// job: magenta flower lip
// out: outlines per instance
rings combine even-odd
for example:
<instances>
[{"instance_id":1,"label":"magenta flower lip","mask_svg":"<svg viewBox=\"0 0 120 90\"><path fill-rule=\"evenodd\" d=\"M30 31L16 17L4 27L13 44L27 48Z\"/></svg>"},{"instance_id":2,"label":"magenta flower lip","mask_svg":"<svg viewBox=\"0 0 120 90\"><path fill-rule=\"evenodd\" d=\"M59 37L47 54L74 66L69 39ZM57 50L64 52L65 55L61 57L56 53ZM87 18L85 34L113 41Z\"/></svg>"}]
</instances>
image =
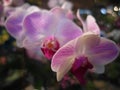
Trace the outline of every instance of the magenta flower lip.
<instances>
[{"instance_id":1,"label":"magenta flower lip","mask_svg":"<svg viewBox=\"0 0 120 90\"><path fill-rule=\"evenodd\" d=\"M55 37L49 37L51 38L47 38L46 41L45 39L41 47L41 49L45 56L50 60L55 53L60 47L59 43Z\"/></svg>"},{"instance_id":2,"label":"magenta flower lip","mask_svg":"<svg viewBox=\"0 0 120 90\"><path fill-rule=\"evenodd\" d=\"M74 62L72 67L71 70L70 70L73 75L75 75L75 76L83 86L84 85L86 84L85 78L84 80L85 76L85 75L88 70L88 69L92 69L93 67L93 65L89 62L87 57L81 56L83 57L78 58L80 59L75 59L75 62Z\"/></svg>"}]
</instances>

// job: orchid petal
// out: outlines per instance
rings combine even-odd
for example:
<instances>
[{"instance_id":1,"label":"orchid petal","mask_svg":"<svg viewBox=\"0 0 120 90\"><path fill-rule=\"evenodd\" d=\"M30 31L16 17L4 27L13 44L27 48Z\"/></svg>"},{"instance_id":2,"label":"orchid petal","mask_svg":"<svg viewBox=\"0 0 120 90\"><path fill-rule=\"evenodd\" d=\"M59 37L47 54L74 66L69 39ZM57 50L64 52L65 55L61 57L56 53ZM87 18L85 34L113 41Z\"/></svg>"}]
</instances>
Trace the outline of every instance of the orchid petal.
<instances>
[{"instance_id":1,"label":"orchid petal","mask_svg":"<svg viewBox=\"0 0 120 90\"><path fill-rule=\"evenodd\" d=\"M117 45L112 41L104 38L101 38L101 40L99 44L100 45L98 45L87 52L87 54L91 63L97 65L103 65L107 64L111 62L118 56L119 52Z\"/></svg>"},{"instance_id":2,"label":"orchid petal","mask_svg":"<svg viewBox=\"0 0 120 90\"><path fill-rule=\"evenodd\" d=\"M53 57L51 65L52 70L56 72L57 72L57 80L60 81L65 74L71 69L72 65L73 64L75 59L74 52L74 47L76 40L73 40L69 42L62 47L57 51Z\"/></svg>"},{"instance_id":3,"label":"orchid petal","mask_svg":"<svg viewBox=\"0 0 120 90\"><path fill-rule=\"evenodd\" d=\"M34 6L30 6L30 5L26 3L27 4L22 5L23 10L24 9L28 9L24 11L26 11L26 15L28 15L35 12L41 11L42 10L38 7L33 5Z\"/></svg>"},{"instance_id":4,"label":"orchid petal","mask_svg":"<svg viewBox=\"0 0 120 90\"><path fill-rule=\"evenodd\" d=\"M87 32L89 32L89 31L94 33L95 34L101 35L100 34L100 29L96 22L94 17L90 15L88 15L86 20L87 28Z\"/></svg>"},{"instance_id":5,"label":"orchid petal","mask_svg":"<svg viewBox=\"0 0 120 90\"><path fill-rule=\"evenodd\" d=\"M94 34L90 34L92 33L88 34L90 33L86 34L88 33L84 34L77 39L77 42L75 50L76 50L76 54L79 56L80 55L85 55L88 50L89 52L89 49L93 48L97 45L98 45L100 41L100 37Z\"/></svg>"},{"instance_id":6,"label":"orchid petal","mask_svg":"<svg viewBox=\"0 0 120 90\"><path fill-rule=\"evenodd\" d=\"M8 31L13 37L17 39L20 38L24 31L22 25L23 20L25 16L33 12L39 11L38 10L38 8L34 6L29 7L27 4L24 5L20 7L16 8L15 9L12 13L13 14L9 14L11 15L7 18L5 25L5 26Z\"/></svg>"},{"instance_id":7,"label":"orchid petal","mask_svg":"<svg viewBox=\"0 0 120 90\"><path fill-rule=\"evenodd\" d=\"M78 19L79 19L83 26L83 31L86 32L87 28L85 23L82 18L81 18L79 9L78 9L76 14Z\"/></svg>"},{"instance_id":8,"label":"orchid petal","mask_svg":"<svg viewBox=\"0 0 120 90\"><path fill-rule=\"evenodd\" d=\"M67 17L67 18L72 20L74 17L73 12L70 10L67 11L60 7L56 7L50 10L50 11L57 16L62 18Z\"/></svg>"},{"instance_id":9,"label":"orchid petal","mask_svg":"<svg viewBox=\"0 0 120 90\"><path fill-rule=\"evenodd\" d=\"M55 33L56 39L58 36L58 40L59 40L61 45L63 45L69 41L73 39L74 39L82 34L82 32L81 28L80 28L71 21L72 20L67 19L63 19L62 21L61 19L60 25L59 23L58 29Z\"/></svg>"},{"instance_id":10,"label":"orchid petal","mask_svg":"<svg viewBox=\"0 0 120 90\"><path fill-rule=\"evenodd\" d=\"M65 10L64 10L60 7L56 7L50 10L50 11L56 15L59 16L64 17L66 13Z\"/></svg>"},{"instance_id":11,"label":"orchid petal","mask_svg":"<svg viewBox=\"0 0 120 90\"><path fill-rule=\"evenodd\" d=\"M73 20L75 17L72 11L70 9L68 12L67 10L66 16L68 19Z\"/></svg>"},{"instance_id":12,"label":"orchid petal","mask_svg":"<svg viewBox=\"0 0 120 90\"><path fill-rule=\"evenodd\" d=\"M25 38L22 43L23 43L23 46L27 49L31 49L36 48L36 47L40 49L40 43L42 42L38 41L40 42L33 41L29 40L31 39Z\"/></svg>"},{"instance_id":13,"label":"orchid petal","mask_svg":"<svg viewBox=\"0 0 120 90\"><path fill-rule=\"evenodd\" d=\"M33 48L31 49L26 49L27 53L30 58L33 58L37 60L44 61L45 59L44 55L43 54L39 48Z\"/></svg>"},{"instance_id":14,"label":"orchid petal","mask_svg":"<svg viewBox=\"0 0 120 90\"><path fill-rule=\"evenodd\" d=\"M58 6L58 0L49 0L48 5L51 9L52 8L56 6Z\"/></svg>"},{"instance_id":15,"label":"orchid petal","mask_svg":"<svg viewBox=\"0 0 120 90\"><path fill-rule=\"evenodd\" d=\"M19 37L22 32L22 26L21 26L24 15L22 13L20 14L16 14L18 13L15 14L10 16L7 20L5 24L6 28L11 35L16 38Z\"/></svg>"},{"instance_id":16,"label":"orchid petal","mask_svg":"<svg viewBox=\"0 0 120 90\"><path fill-rule=\"evenodd\" d=\"M39 11L41 12L36 12L29 15L25 18L24 23L25 24L23 24L26 31L26 34L32 39L36 39L41 38L41 36L45 37L42 35L51 35L51 34L54 30L54 26L56 26L56 22L55 24L54 20L55 22L55 18L53 14L46 11Z\"/></svg>"},{"instance_id":17,"label":"orchid petal","mask_svg":"<svg viewBox=\"0 0 120 90\"><path fill-rule=\"evenodd\" d=\"M73 6L73 3L69 2L70 1L65 1L61 7L62 8L66 10L71 10Z\"/></svg>"},{"instance_id":18,"label":"orchid petal","mask_svg":"<svg viewBox=\"0 0 120 90\"><path fill-rule=\"evenodd\" d=\"M67 72L71 69L74 59L74 57L69 57L71 58L66 58L70 61L65 61L64 64L59 68L61 68L57 73L57 81L59 81L63 78L66 73L67 75Z\"/></svg>"}]
</instances>

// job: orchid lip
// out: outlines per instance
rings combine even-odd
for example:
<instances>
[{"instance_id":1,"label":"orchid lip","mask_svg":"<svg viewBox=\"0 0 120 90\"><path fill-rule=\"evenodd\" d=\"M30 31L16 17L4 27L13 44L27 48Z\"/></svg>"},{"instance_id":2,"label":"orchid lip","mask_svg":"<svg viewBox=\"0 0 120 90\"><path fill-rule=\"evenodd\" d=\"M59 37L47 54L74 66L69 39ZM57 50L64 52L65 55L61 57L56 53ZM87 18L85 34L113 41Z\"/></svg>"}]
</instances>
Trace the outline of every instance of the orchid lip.
<instances>
[{"instance_id":1,"label":"orchid lip","mask_svg":"<svg viewBox=\"0 0 120 90\"><path fill-rule=\"evenodd\" d=\"M89 62L87 57L83 56L79 58L76 58L74 63L73 64L72 68L71 69L71 74L72 72L74 76L75 74L75 76L79 81L81 84L85 84L86 82L84 78L85 75L88 70L88 69L92 69L93 67L93 65Z\"/></svg>"},{"instance_id":2,"label":"orchid lip","mask_svg":"<svg viewBox=\"0 0 120 90\"><path fill-rule=\"evenodd\" d=\"M41 49L44 55L49 59L53 58L52 57L59 48L60 46L58 41L55 37L51 36L53 37L49 37L45 39L42 45Z\"/></svg>"}]
</instances>

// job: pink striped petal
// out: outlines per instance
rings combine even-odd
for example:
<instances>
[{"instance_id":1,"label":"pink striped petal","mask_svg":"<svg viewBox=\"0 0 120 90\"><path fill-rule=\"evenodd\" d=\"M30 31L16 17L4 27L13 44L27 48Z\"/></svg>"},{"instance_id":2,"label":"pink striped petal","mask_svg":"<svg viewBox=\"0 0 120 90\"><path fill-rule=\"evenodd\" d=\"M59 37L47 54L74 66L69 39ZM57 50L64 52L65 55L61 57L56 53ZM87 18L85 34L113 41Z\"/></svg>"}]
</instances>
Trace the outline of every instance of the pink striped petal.
<instances>
[{"instance_id":1,"label":"pink striped petal","mask_svg":"<svg viewBox=\"0 0 120 90\"><path fill-rule=\"evenodd\" d=\"M93 48L90 48L92 49L88 51L87 54L91 63L94 65L104 65L109 63L113 61L113 59L114 61L117 56L118 56L119 52L117 45L112 41L105 38L101 38L101 40L99 44L100 45L98 45Z\"/></svg>"},{"instance_id":2,"label":"pink striped petal","mask_svg":"<svg viewBox=\"0 0 120 90\"><path fill-rule=\"evenodd\" d=\"M49 36L54 32L55 28L54 28L56 25L57 24L55 16L51 13L47 11L43 11L45 10L42 11L33 13L27 16L24 21L24 24L23 24L27 34L31 39L37 39L44 35L49 35Z\"/></svg>"},{"instance_id":3,"label":"pink striped petal","mask_svg":"<svg viewBox=\"0 0 120 90\"><path fill-rule=\"evenodd\" d=\"M89 34L86 33L84 34L77 39L76 48L75 46L76 53L78 56L82 55L86 55L86 52L90 50L92 48L93 48L98 45L100 41L100 37L94 34L88 33Z\"/></svg>"},{"instance_id":4,"label":"pink striped petal","mask_svg":"<svg viewBox=\"0 0 120 90\"><path fill-rule=\"evenodd\" d=\"M96 22L94 17L90 15L88 15L86 19L87 31L88 33L89 31L94 33L95 34L100 35L100 29Z\"/></svg>"},{"instance_id":5,"label":"pink striped petal","mask_svg":"<svg viewBox=\"0 0 120 90\"><path fill-rule=\"evenodd\" d=\"M62 17L64 17L66 13L65 10L60 7L56 7L50 10L50 12L51 12L57 16Z\"/></svg>"},{"instance_id":6,"label":"pink striped petal","mask_svg":"<svg viewBox=\"0 0 120 90\"><path fill-rule=\"evenodd\" d=\"M81 28L80 28L71 21L72 20L66 19L61 19L56 32L55 35L56 39L57 37L58 39L59 40L61 45L63 45L69 41L73 39L74 39L82 34L82 32Z\"/></svg>"},{"instance_id":7,"label":"pink striped petal","mask_svg":"<svg viewBox=\"0 0 120 90\"><path fill-rule=\"evenodd\" d=\"M72 11L70 9L68 12L67 10L66 17L71 20L75 19L75 17Z\"/></svg>"},{"instance_id":8,"label":"pink striped petal","mask_svg":"<svg viewBox=\"0 0 120 90\"><path fill-rule=\"evenodd\" d=\"M21 33L22 35L24 31L23 28L23 21L25 16L33 12L35 12L39 10L39 8L35 6L28 7L30 6L26 4L20 7L15 8L11 13L10 16L9 15L5 23L5 26L8 31L13 37L17 39L20 38L21 38Z\"/></svg>"},{"instance_id":9,"label":"pink striped petal","mask_svg":"<svg viewBox=\"0 0 120 90\"><path fill-rule=\"evenodd\" d=\"M58 50L55 54L52 59L51 67L53 71L57 72L57 80L60 81L65 74L71 69L72 65L73 64L75 59L74 52L74 47L76 40L74 40L70 41L70 42L66 44Z\"/></svg>"},{"instance_id":10,"label":"pink striped petal","mask_svg":"<svg viewBox=\"0 0 120 90\"><path fill-rule=\"evenodd\" d=\"M86 24L83 20L80 15L80 13L79 9L78 9L76 14L78 19L79 19L82 24L83 28L83 32L86 32L87 29Z\"/></svg>"},{"instance_id":11,"label":"pink striped petal","mask_svg":"<svg viewBox=\"0 0 120 90\"><path fill-rule=\"evenodd\" d=\"M14 13L14 15L12 15L9 17L8 18L6 21L5 26L8 31L13 37L18 38L21 34L23 32L22 29L22 21L24 17L24 14L23 13L19 14L21 13L17 14L19 13Z\"/></svg>"},{"instance_id":12,"label":"pink striped petal","mask_svg":"<svg viewBox=\"0 0 120 90\"><path fill-rule=\"evenodd\" d=\"M50 10L54 15L55 15L62 18L67 17L69 19L73 20L74 16L72 11L70 10L66 11L66 10L60 7L56 7Z\"/></svg>"}]
</instances>

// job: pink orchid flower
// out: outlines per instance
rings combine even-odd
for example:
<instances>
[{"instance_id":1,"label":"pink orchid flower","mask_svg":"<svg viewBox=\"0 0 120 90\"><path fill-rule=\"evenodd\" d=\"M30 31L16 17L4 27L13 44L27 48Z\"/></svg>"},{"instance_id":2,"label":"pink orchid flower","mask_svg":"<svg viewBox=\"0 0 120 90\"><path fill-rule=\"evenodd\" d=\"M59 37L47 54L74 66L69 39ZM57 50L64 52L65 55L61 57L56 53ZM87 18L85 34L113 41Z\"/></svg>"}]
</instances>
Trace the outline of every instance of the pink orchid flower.
<instances>
[{"instance_id":1,"label":"pink orchid flower","mask_svg":"<svg viewBox=\"0 0 120 90\"><path fill-rule=\"evenodd\" d=\"M28 49L26 45L25 46L24 42L28 42L30 40L27 40L27 37L25 33L25 29L23 27L23 22L25 17L30 14L34 12L40 11L40 10L39 8L35 6L31 6L27 4L25 4L19 7L14 8L14 9L7 18L6 23L5 21L5 26L9 34L15 38L16 40L17 46L21 48L25 47L24 48L27 50L28 57L29 56L32 58L39 60L43 59L43 57L42 52L38 52L36 51L37 49L36 47L32 48L31 48ZM30 47L30 45L28 46ZM31 43L32 45L32 42Z\"/></svg>"},{"instance_id":2,"label":"pink orchid flower","mask_svg":"<svg viewBox=\"0 0 120 90\"><path fill-rule=\"evenodd\" d=\"M28 36L28 41L26 42L25 40L24 44L28 47L26 48L37 47L38 49L39 52L41 50L45 56L46 57L49 59L51 59L55 52L62 46L69 41L77 37L82 34L82 32L80 28L70 20L66 17L65 12L60 8L57 7L50 10L51 11L46 10L38 11L40 12L35 12L31 14L26 17L23 24L26 31L26 35Z\"/></svg>"},{"instance_id":3,"label":"pink orchid flower","mask_svg":"<svg viewBox=\"0 0 120 90\"><path fill-rule=\"evenodd\" d=\"M105 68L104 69L104 65L105 65L113 61L118 56L119 52L117 45L112 41L105 38L100 37L99 32L100 32L98 26L95 21L94 17L93 17L90 15L88 15L86 21L87 22L80 21L83 23L83 29L84 33L82 35L75 39L70 41L66 44L61 47L55 54L52 59L51 66L52 70L56 72L57 74L57 80L60 81L68 72L69 71L79 80L81 84L85 84L86 82L84 78L85 75L87 71L89 71L97 73L103 73ZM81 20L80 15L79 18Z\"/></svg>"}]
</instances>

